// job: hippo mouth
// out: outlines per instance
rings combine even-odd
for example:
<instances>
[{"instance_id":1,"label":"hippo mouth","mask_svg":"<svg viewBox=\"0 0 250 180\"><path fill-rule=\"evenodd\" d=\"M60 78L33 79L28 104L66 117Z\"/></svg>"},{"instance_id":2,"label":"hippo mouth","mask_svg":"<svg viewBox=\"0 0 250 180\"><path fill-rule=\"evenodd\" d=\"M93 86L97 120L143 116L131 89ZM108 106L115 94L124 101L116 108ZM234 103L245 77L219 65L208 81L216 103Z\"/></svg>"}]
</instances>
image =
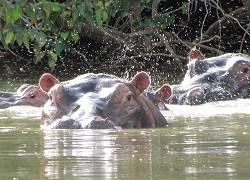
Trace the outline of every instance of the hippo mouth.
<instances>
[{"instance_id":1,"label":"hippo mouth","mask_svg":"<svg viewBox=\"0 0 250 180\"><path fill-rule=\"evenodd\" d=\"M236 96L238 98L250 98L250 83L249 83L246 85L242 86L239 88L234 92L234 96Z\"/></svg>"},{"instance_id":2,"label":"hippo mouth","mask_svg":"<svg viewBox=\"0 0 250 180\"><path fill-rule=\"evenodd\" d=\"M192 97L196 97L203 96L207 93L207 88L203 87L197 87L192 89L188 92L187 96L190 97L188 96Z\"/></svg>"},{"instance_id":3,"label":"hippo mouth","mask_svg":"<svg viewBox=\"0 0 250 180\"><path fill-rule=\"evenodd\" d=\"M85 127L85 128L92 129L121 129L123 128L119 126L112 121L107 118L105 120L103 117L99 116L95 116L93 120L86 126Z\"/></svg>"}]
</instances>

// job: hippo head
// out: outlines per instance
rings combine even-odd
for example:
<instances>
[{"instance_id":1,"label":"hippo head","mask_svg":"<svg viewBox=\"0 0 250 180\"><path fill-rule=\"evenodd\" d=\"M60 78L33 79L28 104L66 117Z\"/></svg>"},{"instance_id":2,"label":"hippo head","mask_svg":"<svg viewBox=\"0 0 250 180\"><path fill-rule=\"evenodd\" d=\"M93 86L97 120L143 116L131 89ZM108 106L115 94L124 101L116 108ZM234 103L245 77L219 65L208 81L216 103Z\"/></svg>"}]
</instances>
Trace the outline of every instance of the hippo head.
<instances>
[{"instance_id":1,"label":"hippo head","mask_svg":"<svg viewBox=\"0 0 250 180\"><path fill-rule=\"evenodd\" d=\"M186 104L191 104L191 105L204 103L206 102L222 100L229 100L239 98L250 98L250 92L249 90L250 86L250 57L246 55L242 54L234 54L231 53L207 59L193 61L188 66L193 68L188 69L185 77L183 82L180 84L172 86L173 94L170 99L169 103Z\"/></svg>"},{"instance_id":2,"label":"hippo head","mask_svg":"<svg viewBox=\"0 0 250 180\"><path fill-rule=\"evenodd\" d=\"M143 91L150 85L150 79L147 73L141 72L133 77L131 81L126 81L112 75L102 74L86 74L64 83L60 83L53 75L47 73L42 76L39 81L40 88L48 93L49 99L43 108L42 119L44 124L53 128L75 128L74 125L83 128L106 128L108 124L114 124L119 127L126 128L155 127L163 127L167 125L167 122L161 113L157 108L149 99L142 95ZM98 123L103 125L93 125Z\"/></svg>"},{"instance_id":3,"label":"hippo head","mask_svg":"<svg viewBox=\"0 0 250 180\"><path fill-rule=\"evenodd\" d=\"M6 108L12 106L25 105L39 107L43 106L48 99L48 98L47 94L42 91L38 86L36 86L25 84L26 85L22 85L17 91L18 92L0 92L0 108Z\"/></svg>"}]
</instances>

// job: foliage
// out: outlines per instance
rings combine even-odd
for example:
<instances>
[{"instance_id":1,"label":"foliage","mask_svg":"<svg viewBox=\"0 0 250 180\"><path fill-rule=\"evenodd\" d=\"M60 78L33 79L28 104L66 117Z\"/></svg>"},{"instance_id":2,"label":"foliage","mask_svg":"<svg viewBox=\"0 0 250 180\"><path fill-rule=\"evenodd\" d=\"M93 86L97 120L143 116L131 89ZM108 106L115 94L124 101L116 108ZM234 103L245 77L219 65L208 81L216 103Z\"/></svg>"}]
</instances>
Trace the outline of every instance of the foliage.
<instances>
[{"instance_id":1,"label":"foliage","mask_svg":"<svg viewBox=\"0 0 250 180\"><path fill-rule=\"evenodd\" d=\"M49 66L53 69L58 58L63 52L72 53L76 53L73 45L79 41L84 26L88 26L92 28L106 28L115 29L122 32L124 29L115 27L112 19L118 19L120 23L125 24L125 22L130 21L127 32L131 32L133 28L143 25L156 25L164 29L174 22L174 16L169 15L167 11L163 12L157 12L153 15L150 14L144 17L135 17L134 20L131 16L131 9L135 7L140 9L140 12L146 9L151 11L153 6L158 4L160 0L143 0L139 1L129 0L85 0L87 1L75 0L56 1L40 0L34 1L28 0L0 0L0 38L2 46L6 49L12 46L25 46L29 52L33 52L35 56L34 60L36 64L45 57L48 59Z\"/></svg>"},{"instance_id":2,"label":"foliage","mask_svg":"<svg viewBox=\"0 0 250 180\"><path fill-rule=\"evenodd\" d=\"M35 63L47 60L49 66L53 70L59 57L64 57L70 53L77 59L81 59L91 69L93 65L101 64L98 59L103 59L108 67L124 64L133 67L145 67L146 62L153 60L163 62L172 61L164 65L177 67L178 72L182 72L187 62L187 53L195 46L201 50L207 56L222 54L226 52L240 52L247 53L250 46L249 34L250 24L250 5L249 0L241 1L231 0L206 1L198 0L178 0L174 1L160 0L53 0L0 0L0 58L2 51L6 51L22 58L26 57L19 50L27 49L29 56L31 55ZM89 39L99 45L101 50L93 52L91 48L84 52L85 48L89 45L81 40ZM81 50L80 46L85 46Z\"/></svg>"}]
</instances>

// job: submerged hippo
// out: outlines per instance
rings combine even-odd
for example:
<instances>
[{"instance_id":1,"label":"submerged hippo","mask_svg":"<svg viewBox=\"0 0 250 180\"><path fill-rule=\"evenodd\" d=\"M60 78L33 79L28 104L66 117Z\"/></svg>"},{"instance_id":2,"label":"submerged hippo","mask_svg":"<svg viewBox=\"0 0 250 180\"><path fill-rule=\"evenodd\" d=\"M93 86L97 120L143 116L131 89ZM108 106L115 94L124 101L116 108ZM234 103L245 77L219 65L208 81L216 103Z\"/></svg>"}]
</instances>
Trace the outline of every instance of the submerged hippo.
<instances>
[{"instance_id":1,"label":"submerged hippo","mask_svg":"<svg viewBox=\"0 0 250 180\"><path fill-rule=\"evenodd\" d=\"M171 86L172 90L172 95L168 102L174 104L185 104L194 105L214 101L226 100L230 100L240 98L250 98L250 56L243 54L237 54L229 53L227 54L215 57L202 59L193 59L188 66L189 67L186 74L184 81L180 84L174 85Z\"/></svg>"},{"instance_id":2,"label":"submerged hippo","mask_svg":"<svg viewBox=\"0 0 250 180\"><path fill-rule=\"evenodd\" d=\"M48 97L46 93L41 90L38 86L29 85L25 84L26 85L22 85L17 91L18 92L0 92L0 109L7 108L11 106L27 105L31 106L40 107L44 105L48 99Z\"/></svg>"},{"instance_id":3,"label":"submerged hippo","mask_svg":"<svg viewBox=\"0 0 250 180\"><path fill-rule=\"evenodd\" d=\"M25 84L20 87L17 91L18 92L6 92L0 91L0 109L9 108L7 107L15 106L24 105L28 106L41 107L46 103L49 98L48 95L37 86L33 85ZM164 101L168 99L171 95L171 90L170 85L166 84L165 83L162 87L153 92L149 92L149 91L142 93L151 101L161 110L167 110L169 109L165 106Z\"/></svg>"},{"instance_id":4,"label":"submerged hippo","mask_svg":"<svg viewBox=\"0 0 250 180\"><path fill-rule=\"evenodd\" d=\"M42 113L43 127L55 128L56 129L91 128L98 128L102 129L109 128L140 128L163 127L167 127L167 122L165 118L154 104L146 97L142 94L146 88L147 89L150 84L150 78L148 74L144 72L140 72L129 81L124 80L112 75L104 74L85 74L67 82L61 83L52 75L48 73L42 75L39 81L39 85L42 90L48 93L49 99L45 105L44 105Z\"/></svg>"}]
</instances>

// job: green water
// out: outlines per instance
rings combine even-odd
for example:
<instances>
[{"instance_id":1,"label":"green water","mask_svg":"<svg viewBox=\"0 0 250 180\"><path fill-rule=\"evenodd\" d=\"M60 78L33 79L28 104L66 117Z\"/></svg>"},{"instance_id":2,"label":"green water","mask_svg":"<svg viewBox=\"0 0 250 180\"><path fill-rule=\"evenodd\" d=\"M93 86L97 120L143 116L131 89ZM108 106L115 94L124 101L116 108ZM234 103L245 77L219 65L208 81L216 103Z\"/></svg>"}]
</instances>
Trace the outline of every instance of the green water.
<instances>
[{"instance_id":1,"label":"green water","mask_svg":"<svg viewBox=\"0 0 250 180\"><path fill-rule=\"evenodd\" d=\"M145 179L248 179L250 176L250 100L236 100L238 101L219 102L196 106L187 106L169 105L170 111L163 112L169 121L169 127L162 129L138 129L114 131L115 130L40 130L40 115L41 109L32 107L13 107L0 110L0 169L1 179Z\"/></svg>"}]
</instances>

